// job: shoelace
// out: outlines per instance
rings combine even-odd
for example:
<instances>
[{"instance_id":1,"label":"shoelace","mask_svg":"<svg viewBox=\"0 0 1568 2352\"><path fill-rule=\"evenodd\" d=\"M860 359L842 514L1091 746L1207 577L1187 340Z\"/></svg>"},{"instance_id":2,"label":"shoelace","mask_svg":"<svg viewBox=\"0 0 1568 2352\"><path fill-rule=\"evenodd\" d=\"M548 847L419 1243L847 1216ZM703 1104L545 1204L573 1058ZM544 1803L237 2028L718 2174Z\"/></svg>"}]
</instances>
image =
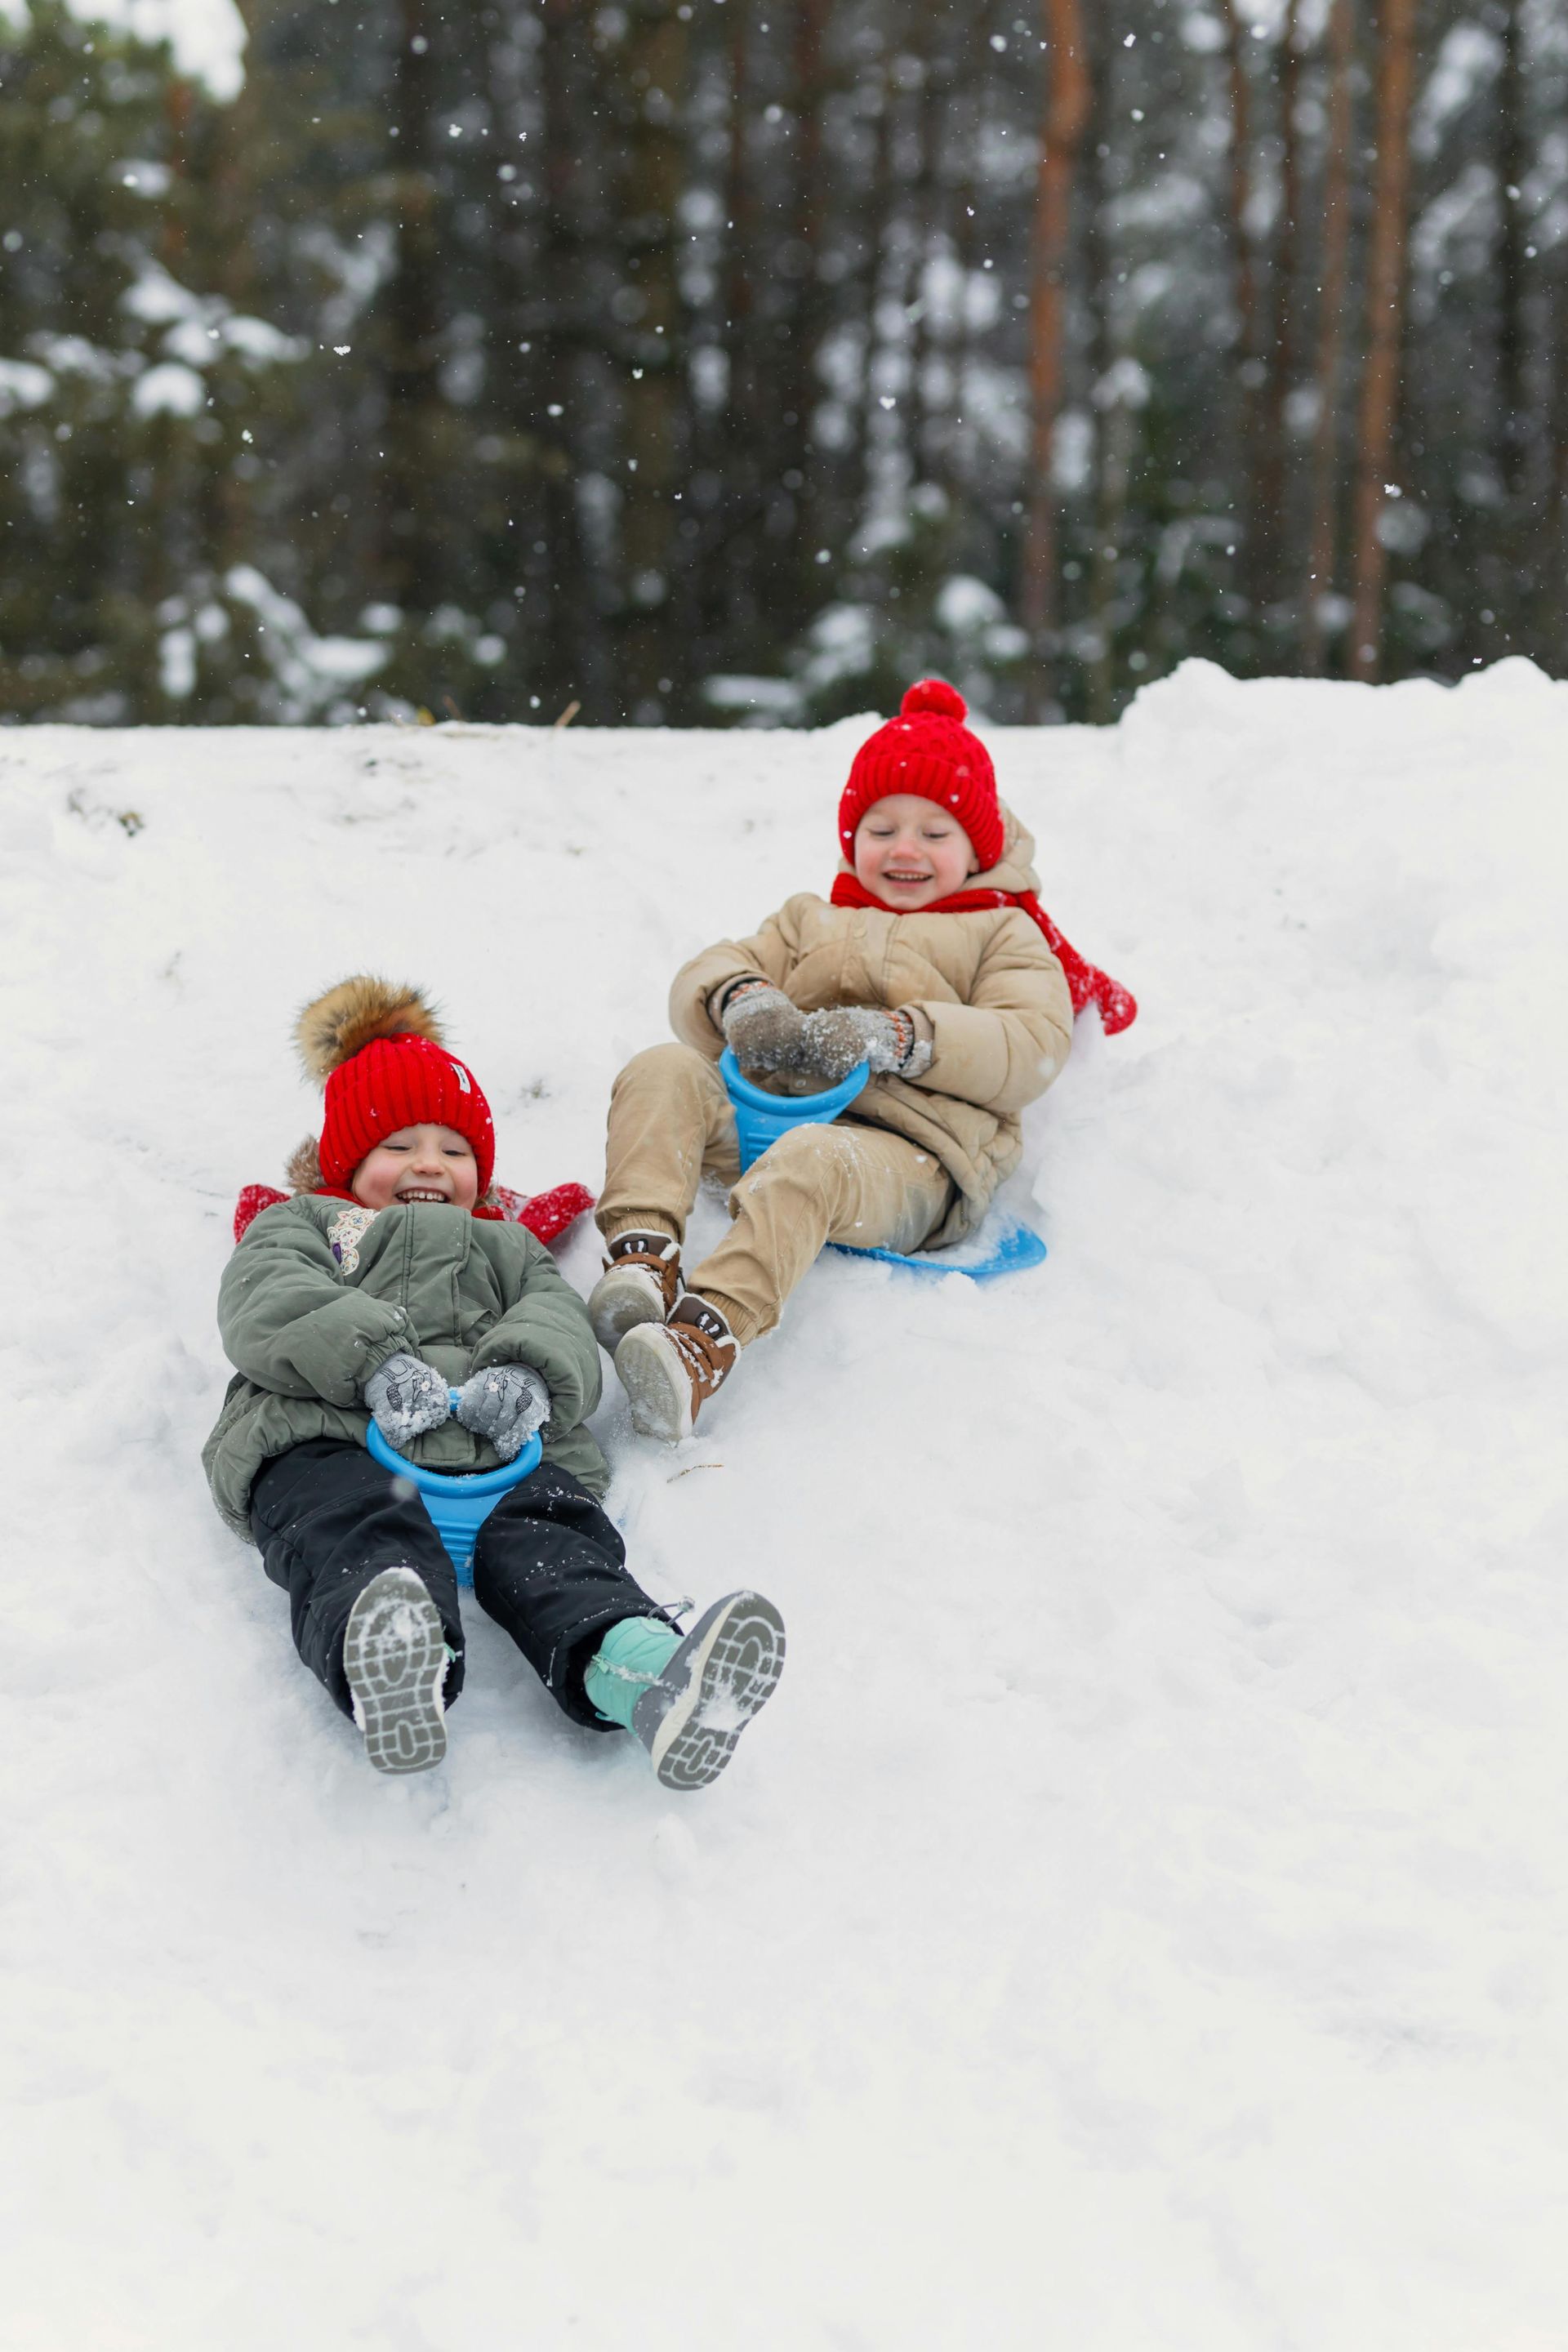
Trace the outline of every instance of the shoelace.
<instances>
[{"instance_id":1,"label":"shoelace","mask_svg":"<svg viewBox=\"0 0 1568 2352\"><path fill-rule=\"evenodd\" d=\"M689 1371L703 1381L721 1378L729 1367L715 1364L700 1343L697 1334L700 1326L667 1324L666 1328L672 1338Z\"/></svg>"},{"instance_id":2,"label":"shoelace","mask_svg":"<svg viewBox=\"0 0 1568 2352\"><path fill-rule=\"evenodd\" d=\"M593 1662L594 1672L607 1677L648 1687L659 1678L658 1675L644 1673L595 1656Z\"/></svg>"},{"instance_id":3,"label":"shoelace","mask_svg":"<svg viewBox=\"0 0 1568 2352\"><path fill-rule=\"evenodd\" d=\"M658 1675L643 1673L634 1668L595 1658L595 1670L610 1677L647 1686L658 1680ZM662 1605L668 1618L678 1618L689 1612L696 1605L693 1597L683 1596L677 1600ZM672 1625L671 1630L679 1633L679 1625ZM449 1651L450 1657L457 1654Z\"/></svg>"},{"instance_id":4,"label":"shoelace","mask_svg":"<svg viewBox=\"0 0 1568 2352\"><path fill-rule=\"evenodd\" d=\"M727 1349L733 1355L737 1343L721 1317L713 1309L700 1306L694 1314L679 1322L666 1324L689 1365L700 1363L703 1371L722 1376L728 1366L711 1364L705 1351L697 1346L694 1335L700 1333L717 1349Z\"/></svg>"}]
</instances>

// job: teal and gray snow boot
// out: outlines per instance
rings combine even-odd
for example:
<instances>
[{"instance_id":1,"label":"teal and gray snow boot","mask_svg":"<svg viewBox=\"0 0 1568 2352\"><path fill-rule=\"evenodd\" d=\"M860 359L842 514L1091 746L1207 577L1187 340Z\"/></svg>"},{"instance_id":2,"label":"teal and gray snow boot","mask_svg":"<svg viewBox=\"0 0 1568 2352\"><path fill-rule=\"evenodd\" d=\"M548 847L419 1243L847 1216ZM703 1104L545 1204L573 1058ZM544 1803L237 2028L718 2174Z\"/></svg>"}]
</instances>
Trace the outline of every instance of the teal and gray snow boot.
<instances>
[{"instance_id":1,"label":"teal and gray snow boot","mask_svg":"<svg viewBox=\"0 0 1568 2352\"><path fill-rule=\"evenodd\" d=\"M648 1751L660 1783L673 1790L691 1790L712 1782L730 1762L741 1732L773 1694L783 1667L786 1643L782 1618L773 1602L754 1591L742 1591L725 1597L707 1609L636 1701L629 1727Z\"/></svg>"}]
</instances>

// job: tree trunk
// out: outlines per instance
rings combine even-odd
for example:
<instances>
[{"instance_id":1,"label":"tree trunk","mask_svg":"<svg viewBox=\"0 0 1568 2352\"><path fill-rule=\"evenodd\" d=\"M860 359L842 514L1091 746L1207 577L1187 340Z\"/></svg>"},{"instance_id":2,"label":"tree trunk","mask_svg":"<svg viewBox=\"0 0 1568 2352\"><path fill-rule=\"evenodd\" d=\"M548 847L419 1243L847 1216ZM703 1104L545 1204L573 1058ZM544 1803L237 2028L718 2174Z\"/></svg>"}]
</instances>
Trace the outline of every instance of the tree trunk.
<instances>
[{"instance_id":1,"label":"tree trunk","mask_svg":"<svg viewBox=\"0 0 1568 2352\"><path fill-rule=\"evenodd\" d=\"M1317 402L1311 464L1311 511L1306 578L1302 588L1302 669L1309 676L1321 673L1325 641L1321 604L1332 590L1336 569L1340 433L1340 390L1348 293L1351 145L1352 132L1355 22L1352 0L1333 0L1328 27L1330 100L1322 206L1322 234L1315 377Z\"/></svg>"},{"instance_id":2,"label":"tree trunk","mask_svg":"<svg viewBox=\"0 0 1568 2352\"><path fill-rule=\"evenodd\" d=\"M278 166L278 124L288 113L271 63L272 12L263 0L239 0L239 12L246 29L245 72L240 89L226 111L223 136L210 154L211 176L203 191L219 264L215 288L237 311L248 312L258 308L255 223L265 209ZM204 485L202 536L213 570L219 576L247 558L252 543L250 488L227 462L215 467ZM360 552L363 570L373 571L369 534ZM355 489L365 478L356 467Z\"/></svg>"},{"instance_id":3,"label":"tree trunk","mask_svg":"<svg viewBox=\"0 0 1568 2352\"><path fill-rule=\"evenodd\" d=\"M1109 724L1113 715L1115 611L1121 538L1124 524L1131 446L1120 386L1111 391L1113 362L1121 357L1126 317L1118 299L1116 253L1110 233L1113 203L1110 172L1114 148L1116 110L1121 101L1117 68L1121 48L1113 25L1091 18L1087 26L1093 103L1086 139L1089 151L1083 254L1089 317L1089 373L1097 408L1095 444L1096 475L1092 551L1088 560L1088 609L1093 648L1088 658L1088 715L1091 724Z\"/></svg>"},{"instance_id":4,"label":"tree trunk","mask_svg":"<svg viewBox=\"0 0 1568 2352\"><path fill-rule=\"evenodd\" d=\"M1543 640L1562 648L1563 624L1560 590L1552 593L1552 583L1568 580L1568 242L1560 241L1554 254L1555 269L1550 346L1552 391L1547 417L1548 440L1546 515L1543 541L1546 558L1540 579L1546 599L1541 616Z\"/></svg>"},{"instance_id":5,"label":"tree trunk","mask_svg":"<svg viewBox=\"0 0 1568 2352\"><path fill-rule=\"evenodd\" d=\"M1523 314L1525 280L1524 236L1519 192L1528 166L1524 136L1519 0L1501 0L1502 63L1498 84L1498 166L1500 187L1498 391L1499 400L1498 460L1500 477L1510 499L1520 503L1526 496L1530 421L1524 383L1526 338Z\"/></svg>"},{"instance_id":6,"label":"tree trunk","mask_svg":"<svg viewBox=\"0 0 1568 2352\"><path fill-rule=\"evenodd\" d=\"M980 184L975 166L985 121L984 69L991 0L973 0L968 38L963 47L960 86L952 101L961 168L955 194L954 257L959 276L961 310L954 326L951 354L954 385L952 423L950 434L952 478L973 505L978 503L976 457L980 444L974 424L973 335L970 319L969 287L978 261Z\"/></svg>"},{"instance_id":7,"label":"tree trunk","mask_svg":"<svg viewBox=\"0 0 1568 2352\"><path fill-rule=\"evenodd\" d=\"M1288 433L1286 411L1294 370L1298 226L1300 199L1300 152L1295 121L1300 68L1297 48L1300 0L1289 0L1282 35L1279 87L1281 156L1280 209L1270 284L1264 383L1260 404L1259 467L1255 505L1257 541L1255 572L1258 596L1265 603L1288 591L1285 553L1290 539L1288 508Z\"/></svg>"},{"instance_id":8,"label":"tree trunk","mask_svg":"<svg viewBox=\"0 0 1568 2352\"><path fill-rule=\"evenodd\" d=\"M784 257L795 294L784 368L784 473L800 475L800 481L789 485L800 508L811 462L811 420L816 394L816 363L823 320L823 287L818 272L821 256L824 205L822 136L823 41L827 0L796 0L792 64L794 87L793 199L789 246Z\"/></svg>"},{"instance_id":9,"label":"tree trunk","mask_svg":"<svg viewBox=\"0 0 1568 2352\"><path fill-rule=\"evenodd\" d=\"M641 724L659 720L687 662L668 624L672 603L680 412L684 404L684 352L674 241L684 180L683 114L687 75L687 26L673 0L636 0L624 53L625 131L621 223L628 285L641 303L623 343L625 484L621 524L623 616L618 697L624 712Z\"/></svg>"},{"instance_id":10,"label":"tree trunk","mask_svg":"<svg viewBox=\"0 0 1568 2352\"><path fill-rule=\"evenodd\" d=\"M436 97L432 38L438 20L426 0L398 0L399 43L394 79L395 261L382 309L387 324L384 379L385 409L382 435L380 593L384 598L412 612L426 612L436 600L437 482L437 435L440 245L435 184L428 164L428 125Z\"/></svg>"},{"instance_id":11,"label":"tree trunk","mask_svg":"<svg viewBox=\"0 0 1568 2352\"><path fill-rule=\"evenodd\" d=\"M1496 465L1505 492L1494 559L1495 575L1484 601L1497 611L1497 633L1504 650L1534 651L1530 641L1533 577L1539 545L1531 510L1534 476L1531 404L1527 392L1526 263L1521 185L1529 168L1525 131L1520 0L1500 0L1502 59L1497 91L1497 160L1500 215L1498 250L1498 311Z\"/></svg>"},{"instance_id":12,"label":"tree trunk","mask_svg":"<svg viewBox=\"0 0 1568 2352\"><path fill-rule=\"evenodd\" d=\"M576 504L578 331L584 300L579 169L581 23L574 0L544 0L541 56L543 111L542 173L543 207L543 321L534 377L542 398L524 408L522 423L542 440L545 555L542 579L529 550L530 597L524 607L525 623L543 651L539 680L547 714L552 718L572 700L586 700L588 666L598 625ZM546 603L542 617L533 600L542 593Z\"/></svg>"},{"instance_id":13,"label":"tree trunk","mask_svg":"<svg viewBox=\"0 0 1568 2352\"><path fill-rule=\"evenodd\" d=\"M725 624L731 647L745 646L748 658L759 620L757 562L761 473L759 443L764 425L761 390L762 370L755 289L761 253L750 137L751 80L749 44L751 12L739 5L729 9L729 121L724 195L726 228L723 270L727 380L719 461L712 469L721 482L721 501L704 542L712 550L724 582Z\"/></svg>"},{"instance_id":14,"label":"tree trunk","mask_svg":"<svg viewBox=\"0 0 1568 2352\"><path fill-rule=\"evenodd\" d=\"M1261 571L1260 530L1257 494L1258 460L1257 439L1258 298L1256 260L1246 218L1250 192L1252 153L1250 80L1243 47L1244 32L1237 15L1237 0L1223 0L1231 131L1228 188L1235 268L1237 339L1236 347L1237 509L1243 552L1242 575L1255 597Z\"/></svg>"},{"instance_id":15,"label":"tree trunk","mask_svg":"<svg viewBox=\"0 0 1568 2352\"><path fill-rule=\"evenodd\" d=\"M867 214L868 226L867 264L863 275L864 295L859 306L865 330L852 449L857 509L856 521L860 523L874 499L878 438L876 429L878 402L876 367L879 342L878 315L890 252L895 208L892 134L894 96L891 49L882 58L873 163Z\"/></svg>"},{"instance_id":16,"label":"tree trunk","mask_svg":"<svg viewBox=\"0 0 1568 2352\"><path fill-rule=\"evenodd\" d=\"M1030 720L1038 721L1054 688L1058 602L1058 502L1052 470L1055 432L1062 404L1065 380L1068 279L1076 170L1091 106L1091 91L1079 0L1042 0L1049 78L1035 205L1029 350L1030 430L1030 480L1021 589L1021 621L1030 638L1031 656L1026 707Z\"/></svg>"},{"instance_id":17,"label":"tree trunk","mask_svg":"<svg viewBox=\"0 0 1568 2352\"><path fill-rule=\"evenodd\" d=\"M928 278L936 247L939 225L938 179L944 87L952 69L948 52L953 37L945 0L924 0L913 16L911 47L920 59L921 76L917 114L918 157L911 200L912 259L911 264L910 378L907 424L915 480L933 480L940 473L941 420L931 394L930 373L934 346L928 305Z\"/></svg>"},{"instance_id":18,"label":"tree trunk","mask_svg":"<svg viewBox=\"0 0 1568 2352\"><path fill-rule=\"evenodd\" d=\"M1363 381L1353 528L1355 579L1351 660L1352 675L1368 682L1379 677L1386 551L1379 530L1394 444L1399 394L1409 173L1409 120L1414 68L1414 31L1418 0L1382 0L1378 27L1376 176L1367 289L1367 359Z\"/></svg>"}]
</instances>

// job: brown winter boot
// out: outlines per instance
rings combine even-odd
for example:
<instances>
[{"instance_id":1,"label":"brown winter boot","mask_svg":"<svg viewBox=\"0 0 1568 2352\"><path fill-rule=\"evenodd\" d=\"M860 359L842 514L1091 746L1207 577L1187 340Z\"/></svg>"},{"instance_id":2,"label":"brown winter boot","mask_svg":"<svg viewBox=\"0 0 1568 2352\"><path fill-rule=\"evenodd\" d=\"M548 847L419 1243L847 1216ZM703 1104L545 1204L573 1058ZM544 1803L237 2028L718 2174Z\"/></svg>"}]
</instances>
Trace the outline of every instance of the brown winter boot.
<instances>
[{"instance_id":1,"label":"brown winter boot","mask_svg":"<svg viewBox=\"0 0 1568 2352\"><path fill-rule=\"evenodd\" d=\"M680 1294L679 1244L668 1235L654 1230L629 1230L618 1234L610 1244L604 1273L586 1303L596 1342L614 1357L621 1340L633 1327L647 1322L663 1323Z\"/></svg>"},{"instance_id":2,"label":"brown winter boot","mask_svg":"<svg viewBox=\"0 0 1568 2352\"><path fill-rule=\"evenodd\" d=\"M663 1325L644 1323L628 1331L615 1354L616 1370L629 1400L634 1428L643 1434L672 1443L690 1433L700 1408L726 1381L739 1356L739 1345L724 1316L698 1292L687 1292Z\"/></svg>"}]
</instances>

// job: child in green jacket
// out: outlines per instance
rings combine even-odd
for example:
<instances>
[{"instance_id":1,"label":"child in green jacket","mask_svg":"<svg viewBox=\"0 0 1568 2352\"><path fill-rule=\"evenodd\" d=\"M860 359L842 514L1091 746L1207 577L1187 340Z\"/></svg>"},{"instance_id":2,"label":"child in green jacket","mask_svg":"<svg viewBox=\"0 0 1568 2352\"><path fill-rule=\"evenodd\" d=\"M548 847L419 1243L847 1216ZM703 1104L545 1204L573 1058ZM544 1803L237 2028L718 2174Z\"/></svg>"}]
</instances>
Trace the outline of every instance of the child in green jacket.
<instances>
[{"instance_id":1,"label":"child in green jacket","mask_svg":"<svg viewBox=\"0 0 1568 2352\"><path fill-rule=\"evenodd\" d=\"M290 1169L300 1190L254 1219L226 1269L219 1295L219 1329L237 1374L203 1456L216 1506L230 1527L259 1546L268 1576L289 1591L299 1653L363 1732L371 1762L386 1772L425 1769L445 1755L444 1711L462 1685L464 1648L455 1569L412 1483L392 1477L365 1450L368 1423L420 1467L461 1475L509 1464L537 1432L543 1457L485 1518L473 1552L474 1597L511 1635L565 1713L593 1728L627 1727L644 1743L665 1786L703 1786L728 1763L740 1731L771 1694L784 1660L783 1624L772 1604L752 1591L735 1592L711 1606L686 1636L626 1572L622 1539L599 1505L609 1473L584 1421L600 1399L599 1356L584 1307L542 1244L489 1202L494 1133L485 1097L417 993L362 974L307 1007L297 1032L307 1068L326 1088L321 1141Z\"/></svg>"}]
</instances>

